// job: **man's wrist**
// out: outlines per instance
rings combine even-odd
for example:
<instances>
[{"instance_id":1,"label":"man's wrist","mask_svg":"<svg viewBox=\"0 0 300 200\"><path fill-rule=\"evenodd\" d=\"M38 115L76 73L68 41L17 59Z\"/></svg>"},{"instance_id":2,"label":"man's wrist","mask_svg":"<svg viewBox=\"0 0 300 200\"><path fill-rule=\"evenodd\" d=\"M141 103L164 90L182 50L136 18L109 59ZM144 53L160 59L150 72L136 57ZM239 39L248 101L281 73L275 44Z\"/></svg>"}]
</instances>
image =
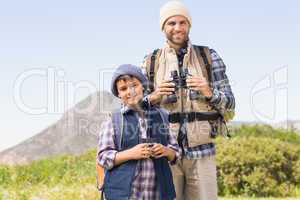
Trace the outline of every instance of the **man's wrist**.
<instances>
[{"instance_id":1,"label":"man's wrist","mask_svg":"<svg viewBox=\"0 0 300 200\"><path fill-rule=\"evenodd\" d=\"M151 94L147 95L148 101L150 106L152 106L158 103L159 103L159 99L156 99L153 94L152 92Z\"/></svg>"},{"instance_id":2,"label":"man's wrist","mask_svg":"<svg viewBox=\"0 0 300 200\"><path fill-rule=\"evenodd\" d=\"M217 89L213 89L212 91L212 95L208 102L212 105L217 104L215 103L220 102L220 94L218 90Z\"/></svg>"},{"instance_id":3,"label":"man's wrist","mask_svg":"<svg viewBox=\"0 0 300 200\"><path fill-rule=\"evenodd\" d=\"M210 102L212 98L212 94L211 96L205 96L205 100L208 102Z\"/></svg>"},{"instance_id":4,"label":"man's wrist","mask_svg":"<svg viewBox=\"0 0 300 200\"><path fill-rule=\"evenodd\" d=\"M153 102L152 97L152 95L150 94L148 94L146 98L147 98L148 103L151 107L152 104L152 100Z\"/></svg>"},{"instance_id":5,"label":"man's wrist","mask_svg":"<svg viewBox=\"0 0 300 200\"><path fill-rule=\"evenodd\" d=\"M210 90L205 94L204 95L205 99L208 103L212 98L213 96L213 94L212 90Z\"/></svg>"}]
</instances>

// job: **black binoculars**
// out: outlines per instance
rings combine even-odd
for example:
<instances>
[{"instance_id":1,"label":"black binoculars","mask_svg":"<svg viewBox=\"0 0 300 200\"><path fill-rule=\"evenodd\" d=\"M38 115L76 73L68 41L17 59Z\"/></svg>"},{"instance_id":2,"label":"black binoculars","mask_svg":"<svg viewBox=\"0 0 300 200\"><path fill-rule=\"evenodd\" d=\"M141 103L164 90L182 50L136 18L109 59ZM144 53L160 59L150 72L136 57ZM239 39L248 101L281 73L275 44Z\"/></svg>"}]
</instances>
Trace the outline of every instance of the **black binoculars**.
<instances>
[{"instance_id":1,"label":"black binoculars","mask_svg":"<svg viewBox=\"0 0 300 200\"><path fill-rule=\"evenodd\" d=\"M173 94L167 96L166 102L169 103L176 103L177 101L176 90L177 92L179 88L188 89L189 95L189 99L192 100L197 100L200 98L200 94L199 92L188 88L186 83L186 79L190 76L191 76L188 71L188 68L184 68L184 70L180 69L179 77L177 70L171 71L171 77L172 81L175 85L175 91L171 93Z\"/></svg>"}]
</instances>

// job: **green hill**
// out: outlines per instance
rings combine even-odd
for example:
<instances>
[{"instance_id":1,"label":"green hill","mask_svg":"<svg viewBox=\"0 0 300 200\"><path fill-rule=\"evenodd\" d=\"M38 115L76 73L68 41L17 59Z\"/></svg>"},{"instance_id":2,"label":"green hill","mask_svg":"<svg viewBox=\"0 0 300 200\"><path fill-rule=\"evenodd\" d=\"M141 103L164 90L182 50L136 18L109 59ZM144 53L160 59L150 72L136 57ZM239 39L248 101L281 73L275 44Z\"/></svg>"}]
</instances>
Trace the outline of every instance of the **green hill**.
<instances>
[{"instance_id":1,"label":"green hill","mask_svg":"<svg viewBox=\"0 0 300 200\"><path fill-rule=\"evenodd\" d=\"M280 129L274 129L268 126L243 126L233 129L233 137L229 140L219 137L217 141L218 181L219 189L220 196L257 196L264 197L268 196L279 197L293 196L291 197L300 197L300 135L292 131L288 132ZM98 199L98 192L96 188L95 177L95 161L96 151L92 150L80 156L64 156L54 157L43 160L35 161L28 165L10 167L6 166L0 166L0 199L6 200L11 199L25 200L28 199L62 199L66 200L83 199Z\"/></svg>"}]
</instances>

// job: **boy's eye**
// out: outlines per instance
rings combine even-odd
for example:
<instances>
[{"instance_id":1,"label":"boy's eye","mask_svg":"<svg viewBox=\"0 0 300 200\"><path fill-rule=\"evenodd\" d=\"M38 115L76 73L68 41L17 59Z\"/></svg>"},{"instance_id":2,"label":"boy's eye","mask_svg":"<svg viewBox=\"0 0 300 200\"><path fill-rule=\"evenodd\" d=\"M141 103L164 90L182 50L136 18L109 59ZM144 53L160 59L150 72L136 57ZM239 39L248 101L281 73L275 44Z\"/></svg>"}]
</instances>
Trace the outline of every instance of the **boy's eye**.
<instances>
[{"instance_id":1,"label":"boy's eye","mask_svg":"<svg viewBox=\"0 0 300 200\"><path fill-rule=\"evenodd\" d=\"M135 82L133 82L129 84L129 87L137 87L138 84Z\"/></svg>"},{"instance_id":2,"label":"boy's eye","mask_svg":"<svg viewBox=\"0 0 300 200\"><path fill-rule=\"evenodd\" d=\"M126 89L126 87L122 87L118 89L121 91L125 91Z\"/></svg>"}]
</instances>

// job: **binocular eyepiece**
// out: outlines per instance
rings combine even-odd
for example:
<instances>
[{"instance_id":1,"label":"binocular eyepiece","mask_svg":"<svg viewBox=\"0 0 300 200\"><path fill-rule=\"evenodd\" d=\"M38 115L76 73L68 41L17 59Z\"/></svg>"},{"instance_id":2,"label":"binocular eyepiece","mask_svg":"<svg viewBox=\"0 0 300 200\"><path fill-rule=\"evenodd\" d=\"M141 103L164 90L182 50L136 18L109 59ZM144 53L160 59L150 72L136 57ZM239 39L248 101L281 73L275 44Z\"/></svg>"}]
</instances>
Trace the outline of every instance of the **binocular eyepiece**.
<instances>
[{"instance_id":1,"label":"binocular eyepiece","mask_svg":"<svg viewBox=\"0 0 300 200\"><path fill-rule=\"evenodd\" d=\"M190 76L191 76L188 71L188 68L184 68L184 70L180 69L179 77L177 70L175 70L171 71L171 77L172 81L175 85L175 91L171 93L173 94L167 96L167 103L176 103L177 101L176 90L177 92L180 88L187 89L188 89L189 95L190 100L198 100L200 97L200 93L187 87L186 81L189 75Z\"/></svg>"}]
</instances>

